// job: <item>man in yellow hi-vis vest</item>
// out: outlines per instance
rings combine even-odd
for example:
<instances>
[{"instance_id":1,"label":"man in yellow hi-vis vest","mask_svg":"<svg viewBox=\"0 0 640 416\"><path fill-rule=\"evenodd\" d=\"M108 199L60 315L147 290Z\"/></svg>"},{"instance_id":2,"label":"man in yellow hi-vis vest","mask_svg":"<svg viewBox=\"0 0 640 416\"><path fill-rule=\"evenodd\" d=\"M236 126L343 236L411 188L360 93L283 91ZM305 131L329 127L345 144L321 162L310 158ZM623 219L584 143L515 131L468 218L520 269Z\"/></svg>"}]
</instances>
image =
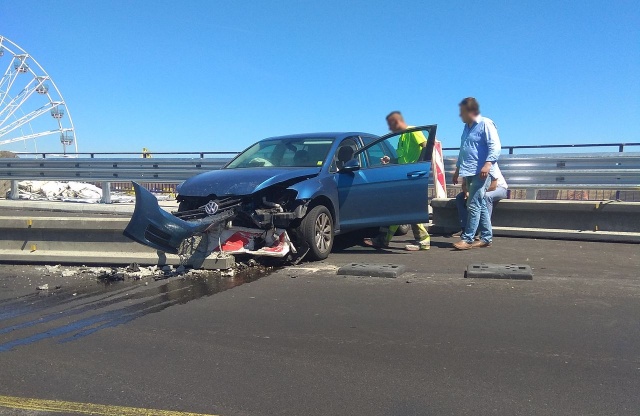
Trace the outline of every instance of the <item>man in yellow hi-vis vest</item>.
<instances>
[{"instance_id":1,"label":"man in yellow hi-vis vest","mask_svg":"<svg viewBox=\"0 0 640 416\"><path fill-rule=\"evenodd\" d=\"M398 164L406 164L418 162L423 150L427 144L427 140L421 130L400 135L397 150L397 156ZM427 250L430 248L430 236L424 224L412 224L411 227L414 235L415 243L406 245L405 249L410 251ZM365 239L365 244L370 246L379 247L388 247L399 226L395 225L381 228L381 234L372 239ZM392 111L386 118L389 129L393 132L399 132L411 127L406 124L402 115L399 111ZM384 164L389 163L390 159L387 155L380 160Z\"/></svg>"}]
</instances>

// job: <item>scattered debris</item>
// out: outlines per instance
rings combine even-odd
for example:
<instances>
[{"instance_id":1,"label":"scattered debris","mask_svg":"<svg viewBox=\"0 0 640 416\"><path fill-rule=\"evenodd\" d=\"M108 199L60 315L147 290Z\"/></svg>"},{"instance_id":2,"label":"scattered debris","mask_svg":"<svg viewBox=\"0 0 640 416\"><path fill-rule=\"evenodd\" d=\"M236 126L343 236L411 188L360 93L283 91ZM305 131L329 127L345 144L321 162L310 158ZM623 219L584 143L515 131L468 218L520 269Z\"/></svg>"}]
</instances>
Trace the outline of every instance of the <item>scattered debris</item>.
<instances>
[{"instance_id":1,"label":"scattered debris","mask_svg":"<svg viewBox=\"0 0 640 416\"><path fill-rule=\"evenodd\" d=\"M124 281L124 273L120 272L119 272L117 268L112 268L111 271L103 270L101 270L99 275L98 276L99 280L110 281Z\"/></svg>"},{"instance_id":2,"label":"scattered debris","mask_svg":"<svg viewBox=\"0 0 640 416\"><path fill-rule=\"evenodd\" d=\"M229 270L225 270L221 271L221 276L227 277L231 277L235 276L235 270L233 269L227 269Z\"/></svg>"},{"instance_id":3,"label":"scattered debris","mask_svg":"<svg viewBox=\"0 0 640 416\"><path fill-rule=\"evenodd\" d=\"M204 278L215 276L234 278L241 270L250 275L265 272L274 268L263 265L261 261L253 259L246 259L245 261L236 263L234 267L224 270L210 270L198 269L182 264L177 266L167 265L142 266L137 263L133 263L123 267L92 267L83 265L79 267L52 265L36 266L36 269L40 270L44 276L60 276L79 280L88 279L97 280L104 283L122 282L129 280L139 281L147 278L157 280L162 280L175 277ZM36 287L44 297L50 294L55 290L63 289L61 285L54 286L50 282ZM220 257L229 256L225 253L217 253ZM144 285L148 286L149 282L145 280ZM76 296L77 292L71 295Z\"/></svg>"},{"instance_id":4,"label":"scattered debris","mask_svg":"<svg viewBox=\"0 0 640 416\"><path fill-rule=\"evenodd\" d=\"M76 182L46 181L22 181L18 183L19 193L21 199L38 200L63 200L67 199L78 200L81 202L95 203L99 202L102 196L102 190L96 186L91 184Z\"/></svg>"},{"instance_id":5,"label":"scattered debris","mask_svg":"<svg viewBox=\"0 0 640 416\"><path fill-rule=\"evenodd\" d=\"M102 189L94 185L88 183L69 181L70 182L58 181L20 181L18 184L19 198L30 200L41 200L71 202L99 203L102 197ZM132 202L135 200L133 196L117 192L112 192L111 197L111 202Z\"/></svg>"}]
</instances>

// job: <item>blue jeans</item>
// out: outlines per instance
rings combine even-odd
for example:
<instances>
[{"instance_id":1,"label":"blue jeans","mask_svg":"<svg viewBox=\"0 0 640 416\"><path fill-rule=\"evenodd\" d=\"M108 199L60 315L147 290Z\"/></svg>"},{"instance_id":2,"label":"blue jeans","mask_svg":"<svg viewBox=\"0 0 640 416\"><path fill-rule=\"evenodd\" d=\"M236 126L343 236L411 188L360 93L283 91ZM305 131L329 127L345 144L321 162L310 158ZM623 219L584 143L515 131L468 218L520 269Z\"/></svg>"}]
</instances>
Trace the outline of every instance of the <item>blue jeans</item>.
<instances>
[{"instance_id":1,"label":"blue jeans","mask_svg":"<svg viewBox=\"0 0 640 416\"><path fill-rule=\"evenodd\" d=\"M485 197L486 191L492 178L488 175L484 180L478 175L470 177L465 177L466 187L469 191L469 195L466 202L467 213L467 219L464 231L460 238L468 243L473 243L477 231L479 231L481 240L487 243L491 243L492 239L492 232L490 216Z\"/></svg>"},{"instance_id":2,"label":"blue jeans","mask_svg":"<svg viewBox=\"0 0 640 416\"><path fill-rule=\"evenodd\" d=\"M493 209L494 203L502 199L507 198L507 194L508 190L502 187L498 187L492 191L486 191L485 195L485 199L487 204L487 208L489 212L489 218L491 218ZM456 201L458 212L460 227L461 231L466 228L467 218L467 211L465 194L462 192L456 196Z\"/></svg>"}]
</instances>

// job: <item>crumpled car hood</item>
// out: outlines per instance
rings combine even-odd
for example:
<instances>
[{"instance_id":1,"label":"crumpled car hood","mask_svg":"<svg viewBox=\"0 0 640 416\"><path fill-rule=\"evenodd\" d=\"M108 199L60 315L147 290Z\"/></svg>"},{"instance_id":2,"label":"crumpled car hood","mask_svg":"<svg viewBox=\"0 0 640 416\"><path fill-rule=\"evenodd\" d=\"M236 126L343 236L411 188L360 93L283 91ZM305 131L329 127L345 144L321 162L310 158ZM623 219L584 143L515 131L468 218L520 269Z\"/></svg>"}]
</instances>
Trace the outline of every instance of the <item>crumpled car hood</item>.
<instances>
[{"instance_id":1,"label":"crumpled car hood","mask_svg":"<svg viewBox=\"0 0 640 416\"><path fill-rule=\"evenodd\" d=\"M200 196L205 197L213 194L217 196L228 195L242 196L252 194L271 185L298 178L305 178L317 176L322 168L318 167L292 168L262 167L260 168L223 169L202 173L187 180L177 188L178 193L183 196Z\"/></svg>"}]
</instances>

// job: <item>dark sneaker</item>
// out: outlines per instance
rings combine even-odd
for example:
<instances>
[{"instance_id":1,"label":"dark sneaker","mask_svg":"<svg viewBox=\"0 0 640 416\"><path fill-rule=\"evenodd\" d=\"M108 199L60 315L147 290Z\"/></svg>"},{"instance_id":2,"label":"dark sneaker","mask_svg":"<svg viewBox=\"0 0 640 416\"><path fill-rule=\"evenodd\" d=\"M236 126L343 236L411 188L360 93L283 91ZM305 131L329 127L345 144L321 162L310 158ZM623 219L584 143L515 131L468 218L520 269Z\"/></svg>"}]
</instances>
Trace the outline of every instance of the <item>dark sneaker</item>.
<instances>
[{"instance_id":1,"label":"dark sneaker","mask_svg":"<svg viewBox=\"0 0 640 416\"><path fill-rule=\"evenodd\" d=\"M389 246L389 242L387 241L383 235L381 235L374 238L365 238L364 241L364 245L367 246L377 248L388 248Z\"/></svg>"}]
</instances>

